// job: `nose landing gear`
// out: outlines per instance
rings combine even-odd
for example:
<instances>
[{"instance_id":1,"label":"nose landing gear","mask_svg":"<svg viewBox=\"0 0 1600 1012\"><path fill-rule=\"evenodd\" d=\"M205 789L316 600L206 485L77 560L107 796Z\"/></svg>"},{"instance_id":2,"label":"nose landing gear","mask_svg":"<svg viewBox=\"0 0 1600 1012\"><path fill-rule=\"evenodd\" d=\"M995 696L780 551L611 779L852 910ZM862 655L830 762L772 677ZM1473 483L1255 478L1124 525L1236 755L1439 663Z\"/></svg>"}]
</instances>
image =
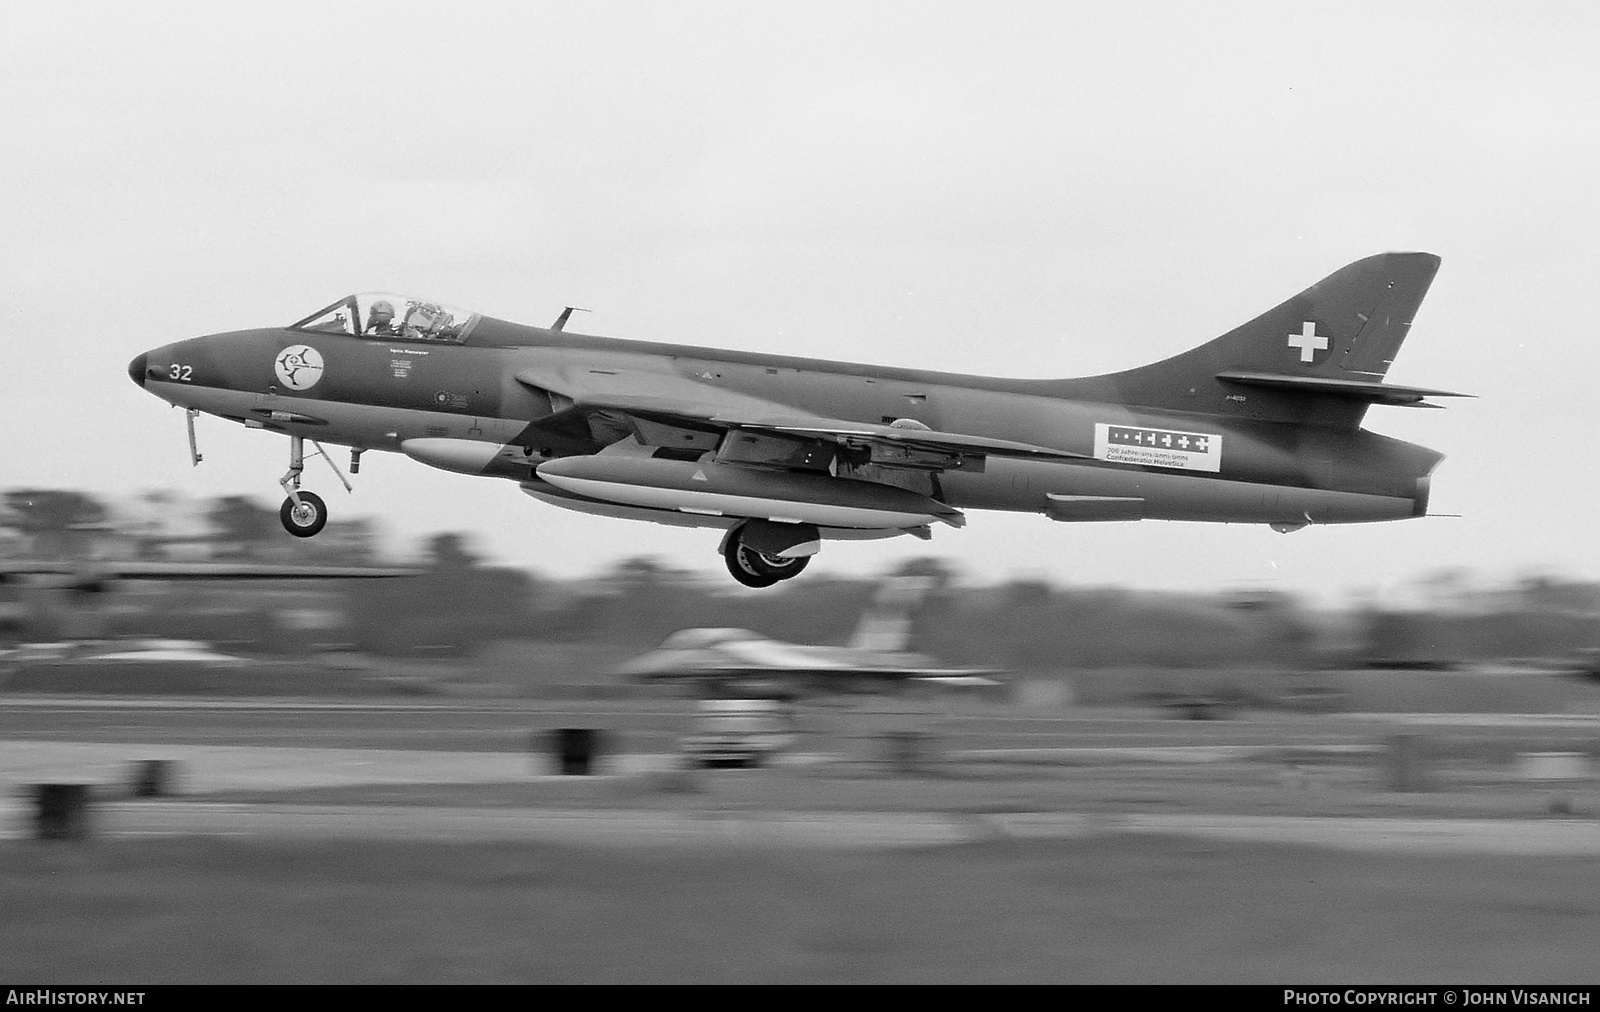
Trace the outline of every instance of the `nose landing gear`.
<instances>
[{"instance_id":1,"label":"nose landing gear","mask_svg":"<svg viewBox=\"0 0 1600 1012\"><path fill-rule=\"evenodd\" d=\"M297 490L284 500L280 508L280 519L286 531L296 537L309 538L320 532L326 524L328 517L328 510L323 500L313 492Z\"/></svg>"},{"instance_id":2,"label":"nose landing gear","mask_svg":"<svg viewBox=\"0 0 1600 1012\"><path fill-rule=\"evenodd\" d=\"M289 534L302 538L312 537L324 528L328 519L328 509L322 498L314 493L300 490L300 481L304 466L304 438L298 435L290 435L290 465L279 483L288 495L280 507L280 521ZM326 460L348 492L352 490L348 481L320 444L313 442L317 454Z\"/></svg>"}]
</instances>

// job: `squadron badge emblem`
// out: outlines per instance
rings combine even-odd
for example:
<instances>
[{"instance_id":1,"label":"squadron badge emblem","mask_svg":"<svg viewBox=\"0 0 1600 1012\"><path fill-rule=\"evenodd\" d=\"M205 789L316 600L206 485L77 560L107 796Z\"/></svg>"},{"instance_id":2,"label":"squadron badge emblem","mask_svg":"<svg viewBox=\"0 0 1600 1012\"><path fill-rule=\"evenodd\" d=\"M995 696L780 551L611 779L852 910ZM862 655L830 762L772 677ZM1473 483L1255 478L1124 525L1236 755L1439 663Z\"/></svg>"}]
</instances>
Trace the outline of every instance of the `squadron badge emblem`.
<instances>
[{"instance_id":1,"label":"squadron badge emblem","mask_svg":"<svg viewBox=\"0 0 1600 1012\"><path fill-rule=\"evenodd\" d=\"M306 345L293 345L281 351L274 361L275 372L278 378L284 385L293 390L306 390L316 385L323 375L324 363L321 354L315 349Z\"/></svg>"}]
</instances>

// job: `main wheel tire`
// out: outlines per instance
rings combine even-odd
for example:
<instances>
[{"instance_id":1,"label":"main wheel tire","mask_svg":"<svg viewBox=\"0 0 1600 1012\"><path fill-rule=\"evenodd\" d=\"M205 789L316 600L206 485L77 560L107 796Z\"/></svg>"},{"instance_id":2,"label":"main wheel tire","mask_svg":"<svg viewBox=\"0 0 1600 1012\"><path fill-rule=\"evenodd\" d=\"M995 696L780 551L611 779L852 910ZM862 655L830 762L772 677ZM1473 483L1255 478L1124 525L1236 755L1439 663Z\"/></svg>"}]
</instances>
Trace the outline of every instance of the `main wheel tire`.
<instances>
[{"instance_id":1,"label":"main wheel tire","mask_svg":"<svg viewBox=\"0 0 1600 1012\"><path fill-rule=\"evenodd\" d=\"M296 494L300 501L298 507L293 497L285 499L280 508L280 520L286 531L295 537L308 538L314 536L324 528L328 519L328 510L323 500L314 493L301 491Z\"/></svg>"},{"instance_id":2,"label":"main wheel tire","mask_svg":"<svg viewBox=\"0 0 1600 1012\"><path fill-rule=\"evenodd\" d=\"M730 574L742 584L755 588L763 588L798 575L809 562L809 556L789 559L778 556L769 556L756 551L735 540L730 542L725 552L725 560Z\"/></svg>"},{"instance_id":3,"label":"main wheel tire","mask_svg":"<svg viewBox=\"0 0 1600 1012\"><path fill-rule=\"evenodd\" d=\"M777 577L756 572L746 566L740 558L738 548L736 547L725 554L725 560L730 574L739 582L747 587L758 588L770 587L779 581Z\"/></svg>"}]
</instances>

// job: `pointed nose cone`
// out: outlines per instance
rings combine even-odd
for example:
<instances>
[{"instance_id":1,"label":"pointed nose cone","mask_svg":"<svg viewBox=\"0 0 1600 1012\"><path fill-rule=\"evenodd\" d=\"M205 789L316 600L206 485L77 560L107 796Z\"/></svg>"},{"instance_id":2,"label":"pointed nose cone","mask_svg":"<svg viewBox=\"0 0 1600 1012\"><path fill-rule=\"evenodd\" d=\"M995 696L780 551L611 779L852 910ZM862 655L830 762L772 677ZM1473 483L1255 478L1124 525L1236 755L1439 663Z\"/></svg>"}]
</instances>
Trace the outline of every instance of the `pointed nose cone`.
<instances>
[{"instance_id":1,"label":"pointed nose cone","mask_svg":"<svg viewBox=\"0 0 1600 1012\"><path fill-rule=\"evenodd\" d=\"M148 353L142 353L130 362L128 372L131 380L142 388L145 383Z\"/></svg>"}]
</instances>

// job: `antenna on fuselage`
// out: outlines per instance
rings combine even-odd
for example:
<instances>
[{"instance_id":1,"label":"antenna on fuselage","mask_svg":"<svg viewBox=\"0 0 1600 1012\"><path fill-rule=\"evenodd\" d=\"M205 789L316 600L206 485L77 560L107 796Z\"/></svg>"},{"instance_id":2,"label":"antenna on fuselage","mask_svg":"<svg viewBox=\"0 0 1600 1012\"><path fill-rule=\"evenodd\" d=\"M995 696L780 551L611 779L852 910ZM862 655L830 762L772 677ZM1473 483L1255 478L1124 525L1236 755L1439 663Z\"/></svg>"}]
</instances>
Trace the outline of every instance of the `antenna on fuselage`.
<instances>
[{"instance_id":1,"label":"antenna on fuselage","mask_svg":"<svg viewBox=\"0 0 1600 1012\"><path fill-rule=\"evenodd\" d=\"M573 312L589 312L589 310L578 307L567 306L558 317L549 329L553 331L563 331L565 325Z\"/></svg>"}]
</instances>

